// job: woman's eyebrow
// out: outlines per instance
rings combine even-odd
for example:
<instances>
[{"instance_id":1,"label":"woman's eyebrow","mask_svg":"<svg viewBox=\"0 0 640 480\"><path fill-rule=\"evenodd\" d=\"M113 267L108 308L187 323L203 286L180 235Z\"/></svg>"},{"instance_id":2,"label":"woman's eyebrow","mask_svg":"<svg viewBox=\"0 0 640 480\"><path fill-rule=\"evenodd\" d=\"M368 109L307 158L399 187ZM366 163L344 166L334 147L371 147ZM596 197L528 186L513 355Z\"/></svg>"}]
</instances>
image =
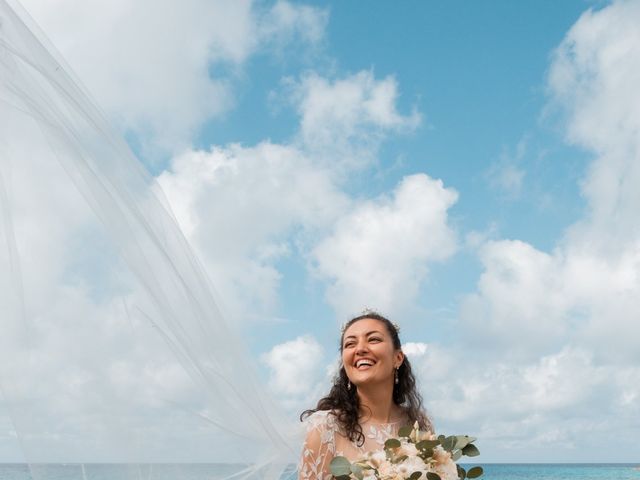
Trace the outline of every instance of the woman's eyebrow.
<instances>
[{"instance_id":1,"label":"woman's eyebrow","mask_svg":"<svg viewBox=\"0 0 640 480\"><path fill-rule=\"evenodd\" d=\"M366 333L365 336L368 336L374 333L376 333L380 334L380 332L376 330L374 330ZM354 335L348 335L350 336L345 337L344 341L345 340L352 338L356 338L356 336Z\"/></svg>"}]
</instances>

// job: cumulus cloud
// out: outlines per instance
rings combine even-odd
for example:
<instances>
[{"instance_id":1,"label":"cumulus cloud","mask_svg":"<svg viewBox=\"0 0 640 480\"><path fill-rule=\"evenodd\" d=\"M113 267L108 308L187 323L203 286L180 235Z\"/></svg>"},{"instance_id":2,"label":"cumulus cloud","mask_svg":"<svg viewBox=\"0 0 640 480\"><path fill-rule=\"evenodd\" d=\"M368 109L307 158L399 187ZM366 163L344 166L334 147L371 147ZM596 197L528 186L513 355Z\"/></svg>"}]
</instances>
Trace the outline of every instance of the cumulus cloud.
<instances>
[{"instance_id":1,"label":"cumulus cloud","mask_svg":"<svg viewBox=\"0 0 640 480\"><path fill-rule=\"evenodd\" d=\"M428 347L427 343L417 342L407 342L402 345L402 349L406 356L410 357L412 359L420 357L425 354Z\"/></svg>"},{"instance_id":2,"label":"cumulus cloud","mask_svg":"<svg viewBox=\"0 0 640 480\"><path fill-rule=\"evenodd\" d=\"M275 265L279 259L296 253L295 234L322 230L351 202L337 187L329 170L318 167L296 147L265 142L253 147L230 145L225 148L212 147L211 151L188 151L174 159L170 170L163 172L158 179L170 202L180 225L200 254L216 287L232 313L240 317L251 317L252 311L269 312L276 306L281 276Z\"/></svg>"},{"instance_id":3,"label":"cumulus cloud","mask_svg":"<svg viewBox=\"0 0 640 480\"><path fill-rule=\"evenodd\" d=\"M400 114L395 104L397 95L395 82L389 78L378 80L369 72L360 72L332 82L316 74L306 76L296 85L293 100L300 115L299 135L290 143L276 144L265 141L254 146L228 145L224 147L212 146L209 151L188 150L174 157L170 167L158 177L181 226L204 260L214 283L233 314L239 317L251 317L251 310L268 311L276 306L281 276L276 266L277 261L290 255L307 254L327 235L331 235L336 222L348 222L344 218L354 209L354 216L365 215L370 222L416 222L414 226L406 225L407 232L430 230L424 245L430 252L417 254L417 258L440 259L451 234L440 222L446 222L446 208L455 201L455 194L436 181L418 176L406 179L396 194L395 205L384 207L385 199L378 199L379 207L358 205L344 192L345 173L359 169L371 163L379 143L387 136L405 127L414 127L419 118L417 114L408 117ZM419 267L407 267L412 273L404 273L393 281L394 289L404 290L403 282L418 282L423 276ZM374 131L376 140L365 147L360 142ZM333 95L344 90L348 92L337 101ZM373 292L367 289L359 294L360 300ZM355 146L339 160L341 153ZM327 153L333 152L329 163Z\"/></svg>"},{"instance_id":4,"label":"cumulus cloud","mask_svg":"<svg viewBox=\"0 0 640 480\"><path fill-rule=\"evenodd\" d=\"M570 226L552 251L544 252L523 241L512 239L488 240L478 250L484 270L478 282L477 291L462 301L460 323L462 342L458 347L439 352L447 361L464 358L464 352L474 346L474 367L452 370L461 373L459 379L441 388L431 376L433 356L427 355L425 361L431 404L447 424L457 425L470 415L487 420L480 435L497 439L497 444L519 455L523 462L540 456L559 460L568 455L577 460L594 461L598 458L571 450L579 445L598 449L604 457L624 461L624 456L590 439L617 435L632 439L638 430L629 421L637 413L636 388L629 382L638 375L638 350L632 339L640 337L640 325L637 314L640 307L640 230L636 219L640 198L637 187L640 183L640 96L635 86L640 80L640 36L636 27L640 17L640 4L621 0L597 11L591 9L581 16L554 53L548 80L552 108L563 113L568 141L592 152L593 158L580 185L588 207L583 219Z\"/></svg>"},{"instance_id":5,"label":"cumulus cloud","mask_svg":"<svg viewBox=\"0 0 640 480\"><path fill-rule=\"evenodd\" d=\"M288 85L292 101L301 118L299 138L305 148L313 152L315 156L327 162L335 169L356 169L369 165L380 143L389 133L411 131L421 123L421 115L415 110L408 115L404 115L399 112L397 106L399 95L397 81L391 76L378 80L371 71L362 71L333 81L314 73L310 73L297 82L290 80Z\"/></svg>"},{"instance_id":6,"label":"cumulus cloud","mask_svg":"<svg viewBox=\"0 0 640 480\"><path fill-rule=\"evenodd\" d=\"M323 9L280 1L268 9L256 8L251 1L205 0L189 0L178 3L170 0L130 2L126 0L115 0L111 2L67 0L53 3L41 0L25 0L25 6L49 36L98 101L124 129L135 134L141 144L173 153L189 145L204 121L228 111L234 104L233 81L247 59L256 52L268 50L272 46L282 48L291 42L313 46L322 40L328 15Z\"/></svg>"},{"instance_id":7,"label":"cumulus cloud","mask_svg":"<svg viewBox=\"0 0 640 480\"><path fill-rule=\"evenodd\" d=\"M545 342L551 349L566 341L568 332L605 356L602 340L619 347L605 355L610 357L624 355L635 358L635 350L626 339L640 333L640 325L631 312L637 311L640 288L640 266L639 259L640 231L634 218L640 201L636 187L640 182L640 145L637 134L640 124L640 97L635 89L629 87L640 77L640 37L634 26L640 14L637 2L617 2L597 12L589 10L579 19L556 51L549 75L549 86L554 104L562 108L566 118L568 140L592 150L594 157L582 182L582 191L589 207L584 218L570 227L555 249L549 254L523 242L505 240L488 242L480 252L485 271L480 279L478 295L469 300L469 317L492 337L508 337L510 331L526 332L530 347L537 349Z\"/></svg>"},{"instance_id":8,"label":"cumulus cloud","mask_svg":"<svg viewBox=\"0 0 640 480\"><path fill-rule=\"evenodd\" d=\"M614 446L609 447L603 439L611 437L612 432L625 438L634 438L634 430L629 424L638 412L638 404L627 401L637 395L637 385L632 382L640 373L640 369L634 366L624 367L601 364L589 349L569 344L552 353L529 362L516 363L498 356L486 361L477 358L476 354L464 348L429 345L425 355L413 362L429 412L436 421L436 428L441 432L468 431L471 426L486 448L481 447L486 461L498 460L508 454L514 460L525 462L539 461L541 456L548 461L562 461L571 458L577 461L597 461L608 457L623 461L628 453L618 452Z\"/></svg>"},{"instance_id":9,"label":"cumulus cloud","mask_svg":"<svg viewBox=\"0 0 640 480\"><path fill-rule=\"evenodd\" d=\"M427 274L430 262L446 259L454 252L456 243L454 232L447 223L447 211L457 200L457 192L444 187L441 181L432 179L423 173L406 177L396 188L392 197L384 195L376 199L362 202L338 220L331 234L317 245L311 254L316 275L329 281L327 300L341 316L360 310L363 305L389 312L398 311L414 299L421 283Z\"/></svg>"},{"instance_id":10,"label":"cumulus cloud","mask_svg":"<svg viewBox=\"0 0 640 480\"><path fill-rule=\"evenodd\" d=\"M293 396L310 393L315 387L314 379L323 365L322 359L323 353L323 348L313 336L306 335L275 346L262 356L262 361L271 369L271 376L269 382L272 389L278 394L289 396Z\"/></svg>"},{"instance_id":11,"label":"cumulus cloud","mask_svg":"<svg viewBox=\"0 0 640 480\"><path fill-rule=\"evenodd\" d=\"M325 32L329 17L329 10L322 10L308 5L294 4L290 2L280 0L265 13L261 23L259 39L264 39L278 46L283 47L290 43L292 38L298 40L312 48L319 46L324 40Z\"/></svg>"}]
</instances>

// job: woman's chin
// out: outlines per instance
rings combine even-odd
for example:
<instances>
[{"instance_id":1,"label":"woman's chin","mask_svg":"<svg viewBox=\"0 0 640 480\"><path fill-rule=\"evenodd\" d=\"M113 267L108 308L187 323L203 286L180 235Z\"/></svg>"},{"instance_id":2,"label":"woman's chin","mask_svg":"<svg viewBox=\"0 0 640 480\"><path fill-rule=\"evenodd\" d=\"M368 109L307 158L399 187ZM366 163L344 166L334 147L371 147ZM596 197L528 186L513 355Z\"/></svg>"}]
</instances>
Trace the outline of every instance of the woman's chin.
<instances>
[{"instance_id":1,"label":"woman's chin","mask_svg":"<svg viewBox=\"0 0 640 480\"><path fill-rule=\"evenodd\" d=\"M353 382L357 387L366 387L372 385L377 385L381 383L382 379L377 378L374 374L369 375L364 374L362 375L357 375Z\"/></svg>"}]
</instances>

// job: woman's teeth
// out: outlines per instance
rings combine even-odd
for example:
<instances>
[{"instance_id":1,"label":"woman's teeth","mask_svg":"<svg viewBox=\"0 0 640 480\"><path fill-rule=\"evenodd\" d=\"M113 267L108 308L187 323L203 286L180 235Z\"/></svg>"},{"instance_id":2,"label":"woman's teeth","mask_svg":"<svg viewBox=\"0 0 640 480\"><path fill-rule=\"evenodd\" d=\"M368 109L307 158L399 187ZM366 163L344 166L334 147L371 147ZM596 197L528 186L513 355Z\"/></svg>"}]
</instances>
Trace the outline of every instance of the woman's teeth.
<instances>
[{"instance_id":1,"label":"woman's teeth","mask_svg":"<svg viewBox=\"0 0 640 480\"><path fill-rule=\"evenodd\" d=\"M356 368L360 370L363 369L367 369L373 366L375 362L362 360L363 361L360 361L356 362Z\"/></svg>"}]
</instances>

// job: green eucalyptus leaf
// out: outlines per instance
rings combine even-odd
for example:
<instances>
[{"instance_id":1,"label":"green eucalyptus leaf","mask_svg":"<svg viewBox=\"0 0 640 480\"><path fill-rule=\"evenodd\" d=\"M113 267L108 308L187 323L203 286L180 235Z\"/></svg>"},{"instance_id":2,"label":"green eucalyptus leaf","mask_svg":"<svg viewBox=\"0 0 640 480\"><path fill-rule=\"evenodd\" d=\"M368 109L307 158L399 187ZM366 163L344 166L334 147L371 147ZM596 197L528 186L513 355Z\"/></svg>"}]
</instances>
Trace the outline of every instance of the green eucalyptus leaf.
<instances>
[{"instance_id":1,"label":"green eucalyptus leaf","mask_svg":"<svg viewBox=\"0 0 640 480\"><path fill-rule=\"evenodd\" d=\"M398 436L400 437L409 438L410 435L413 429L413 427L409 425L408 425L401 427L398 432Z\"/></svg>"},{"instance_id":2,"label":"green eucalyptus leaf","mask_svg":"<svg viewBox=\"0 0 640 480\"><path fill-rule=\"evenodd\" d=\"M330 464L330 468L331 474L337 478L339 477L346 476L348 477L351 473L351 464L348 459L342 456L336 456L331 460Z\"/></svg>"},{"instance_id":3,"label":"green eucalyptus leaf","mask_svg":"<svg viewBox=\"0 0 640 480\"><path fill-rule=\"evenodd\" d=\"M463 453L462 450L457 449L452 452L452 460L455 462L461 458Z\"/></svg>"},{"instance_id":4,"label":"green eucalyptus leaf","mask_svg":"<svg viewBox=\"0 0 640 480\"><path fill-rule=\"evenodd\" d=\"M437 474L433 472L427 472L427 479L430 480L441 480L441 477Z\"/></svg>"},{"instance_id":5,"label":"green eucalyptus leaf","mask_svg":"<svg viewBox=\"0 0 640 480\"><path fill-rule=\"evenodd\" d=\"M466 476L466 470L462 467L460 465L456 465L458 476L461 480L465 480Z\"/></svg>"},{"instance_id":6,"label":"green eucalyptus leaf","mask_svg":"<svg viewBox=\"0 0 640 480\"><path fill-rule=\"evenodd\" d=\"M439 434L438 439L441 445L443 443L446 438L444 435L440 435Z\"/></svg>"},{"instance_id":7,"label":"green eucalyptus leaf","mask_svg":"<svg viewBox=\"0 0 640 480\"><path fill-rule=\"evenodd\" d=\"M422 472L418 471L415 471L417 472L413 472L409 477L408 480L415 480L419 479L422 475Z\"/></svg>"},{"instance_id":8,"label":"green eucalyptus leaf","mask_svg":"<svg viewBox=\"0 0 640 480\"><path fill-rule=\"evenodd\" d=\"M351 467L351 471L354 476L359 480L363 480L363 469L360 465L356 464L352 464Z\"/></svg>"},{"instance_id":9,"label":"green eucalyptus leaf","mask_svg":"<svg viewBox=\"0 0 640 480\"><path fill-rule=\"evenodd\" d=\"M475 478L479 477L483 474L483 470L481 466L477 466L472 468L467 472L467 478Z\"/></svg>"},{"instance_id":10,"label":"green eucalyptus leaf","mask_svg":"<svg viewBox=\"0 0 640 480\"><path fill-rule=\"evenodd\" d=\"M447 451L451 452L455 447L457 440L458 439L454 436L450 436L445 438L445 439L442 443L442 447Z\"/></svg>"},{"instance_id":11,"label":"green eucalyptus leaf","mask_svg":"<svg viewBox=\"0 0 640 480\"><path fill-rule=\"evenodd\" d=\"M400 463L407 459L409 457L406 455L401 455L403 456L395 457L392 461L392 463L396 463L394 464Z\"/></svg>"},{"instance_id":12,"label":"green eucalyptus leaf","mask_svg":"<svg viewBox=\"0 0 640 480\"><path fill-rule=\"evenodd\" d=\"M418 456L424 460L425 462L432 457L433 457L434 452L433 449L425 449L427 450L423 450L419 451Z\"/></svg>"},{"instance_id":13,"label":"green eucalyptus leaf","mask_svg":"<svg viewBox=\"0 0 640 480\"><path fill-rule=\"evenodd\" d=\"M476 438L468 436L469 435L459 435L457 436L456 437L457 441L456 442L455 448L462 449L467 445L473 442Z\"/></svg>"},{"instance_id":14,"label":"green eucalyptus leaf","mask_svg":"<svg viewBox=\"0 0 640 480\"><path fill-rule=\"evenodd\" d=\"M398 448L401 446L401 442L397 439L393 438L391 438L385 441L384 447L385 449L394 448Z\"/></svg>"},{"instance_id":15,"label":"green eucalyptus leaf","mask_svg":"<svg viewBox=\"0 0 640 480\"><path fill-rule=\"evenodd\" d=\"M415 444L416 448L419 450L424 450L431 449L431 450L436 446L440 444L440 440L423 440Z\"/></svg>"},{"instance_id":16,"label":"green eucalyptus leaf","mask_svg":"<svg viewBox=\"0 0 640 480\"><path fill-rule=\"evenodd\" d=\"M478 456L480 453L478 449L475 445L471 444L469 444L462 449L462 453L467 456L471 457Z\"/></svg>"}]
</instances>

